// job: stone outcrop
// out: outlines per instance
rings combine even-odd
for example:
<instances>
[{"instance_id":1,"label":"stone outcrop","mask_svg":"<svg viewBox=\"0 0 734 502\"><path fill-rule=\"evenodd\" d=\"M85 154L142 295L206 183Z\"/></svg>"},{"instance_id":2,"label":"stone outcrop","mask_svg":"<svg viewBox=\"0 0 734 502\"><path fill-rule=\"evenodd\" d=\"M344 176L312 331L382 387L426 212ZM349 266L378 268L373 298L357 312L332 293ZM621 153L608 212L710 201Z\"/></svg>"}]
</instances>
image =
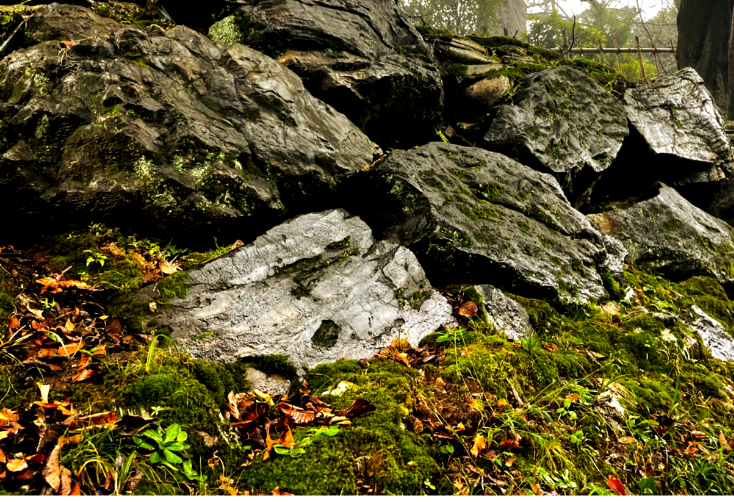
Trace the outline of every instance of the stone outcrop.
<instances>
[{"instance_id":1,"label":"stone outcrop","mask_svg":"<svg viewBox=\"0 0 734 502\"><path fill-rule=\"evenodd\" d=\"M502 155L481 149L437 143L432 143L418 149L394 152L371 170L355 178L350 194L352 211L364 218L378 236L409 247L419 258L430 280L436 284L461 282L501 284L513 293L546 298L563 303L583 302L606 296L596 265L607 256L600 236L584 216L572 208L553 176L532 170Z\"/></svg>"},{"instance_id":2,"label":"stone outcrop","mask_svg":"<svg viewBox=\"0 0 734 502\"><path fill-rule=\"evenodd\" d=\"M720 322L714 319L694 304L691 308L692 313L695 317L694 321L689 323L689 326L692 330L700 335L704 345L710 351L712 356L721 360L726 361L734 360L734 340L732 336Z\"/></svg>"},{"instance_id":3,"label":"stone outcrop","mask_svg":"<svg viewBox=\"0 0 734 502\"><path fill-rule=\"evenodd\" d=\"M363 221L339 209L301 216L273 228L253 242L190 272L187 278L191 284L184 299L176 299L158 321L172 328L174 341L194 356L221 362L273 354L288 354L291 361L299 370L342 358L368 358L399 336L416 346L420 340L443 325L454 325L451 307L446 299L431 288L420 265L410 250L392 243L374 240L370 229Z\"/></svg>"},{"instance_id":4,"label":"stone outcrop","mask_svg":"<svg viewBox=\"0 0 734 502\"><path fill-rule=\"evenodd\" d=\"M522 339L531 335L534 331L528 315L522 306L516 301L506 296L498 289L490 285L477 285L474 289L482 296L484 309L487 313L489 324L502 333L511 339Z\"/></svg>"},{"instance_id":5,"label":"stone outcrop","mask_svg":"<svg viewBox=\"0 0 734 502\"><path fill-rule=\"evenodd\" d=\"M694 206L670 187L658 182L642 200L623 203L619 208L603 213L587 216L602 233L620 239L629 253L628 260L638 267L674 280L679 280L698 275L714 277L731 293L734 286L734 228Z\"/></svg>"},{"instance_id":6,"label":"stone outcrop","mask_svg":"<svg viewBox=\"0 0 734 502\"><path fill-rule=\"evenodd\" d=\"M443 93L441 81L431 50L393 0L290 0L278 1L238 0L239 8L229 17L212 26L209 32L214 41L226 44L240 42L268 54L299 75L310 92L346 115L383 148L395 146L412 147L435 137L435 127L439 121L443 106Z\"/></svg>"},{"instance_id":7,"label":"stone outcrop","mask_svg":"<svg viewBox=\"0 0 734 502\"><path fill-rule=\"evenodd\" d=\"M623 96L624 108L630 123L631 133L617 162L599 181L591 199L596 203L638 195L658 180L676 188L681 194L700 207L705 208L711 203L711 198L719 183L725 179L733 164L730 143L724 128L724 122L701 78L692 68L686 68L671 76L634 89L628 89ZM636 183L628 183L633 178Z\"/></svg>"},{"instance_id":8,"label":"stone outcrop","mask_svg":"<svg viewBox=\"0 0 734 502\"><path fill-rule=\"evenodd\" d=\"M35 236L50 228L59 233L66 225L104 221L140 231L155 230L160 236L177 235L185 242L195 239L194 230L232 240L267 229L287 212L317 206L343 179L369 166L377 149L347 118L308 93L298 76L263 54L241 44L225 49L182 25L170 30L121 25L79 6L52 4L31 17L24 32L24 47L0 61L0 204L5 218L14 219Z\"/></svg>"},{"instance_id":9,"label":"stone outcrop","mask_svg":"<svg viewBox=\"0 0 734 502\"><path fill-rule=\"evenodd\" d=\"M615 160L629 131L625 111L619 101L586 74L568 67L559 67L534 74L526 79L524 87L513 99L513 104L502 105L484 138L483 146L488 149L501 152L532 168L554 175L572 202L582 195Z\"/></svg>"}]
</instances>

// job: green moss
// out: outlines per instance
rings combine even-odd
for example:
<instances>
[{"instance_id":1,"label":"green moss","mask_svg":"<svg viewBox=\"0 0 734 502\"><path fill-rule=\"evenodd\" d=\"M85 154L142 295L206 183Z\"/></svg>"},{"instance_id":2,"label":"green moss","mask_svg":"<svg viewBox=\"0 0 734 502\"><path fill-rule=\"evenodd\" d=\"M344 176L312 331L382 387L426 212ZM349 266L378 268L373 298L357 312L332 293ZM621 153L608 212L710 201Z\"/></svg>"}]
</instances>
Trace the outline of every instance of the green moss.
<instances>
[{"instance_id":1,"label":"green moss","mask_svg":"<svg viewBox=\"0 0 734 502\"><path fill-rule=\"evenodd\" d=\"M255 369L267 374L273 374L282 376L290 380L297 378L297 368L291 363L287 355L268 355L257 358L254 365Z\"/></svg>"},{"instance_id":2,"label":"green moss","mask_svg":"<svg viewBox=\"0 0 734 502\"><path fill-rule=\"evenodd\" d=\"M623 293L618 282L612 275L609 271L602 274L602 278L605 288L609 294L611 299L617 300L622 299Z\"/></svg>"}]
</instances>

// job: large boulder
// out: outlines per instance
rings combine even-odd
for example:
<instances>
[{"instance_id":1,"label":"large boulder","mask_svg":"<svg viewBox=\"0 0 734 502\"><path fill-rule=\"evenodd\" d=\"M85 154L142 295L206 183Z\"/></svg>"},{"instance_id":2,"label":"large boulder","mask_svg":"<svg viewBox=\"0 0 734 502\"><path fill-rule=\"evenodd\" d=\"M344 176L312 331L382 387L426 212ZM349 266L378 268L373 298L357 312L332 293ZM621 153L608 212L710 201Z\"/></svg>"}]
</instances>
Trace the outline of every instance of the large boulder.
<instances>
[{"instance_id":1,"label":"large boulder","mask_svg":"<svg viewBox=\"0 0 734 502\"><path fill-rule=\"evenodd\" d=\"M600 203L607 199L619 200L642 193L655 182L660 181L676 188L681 194L700 207L705 208L711 203L711 198L719 183L725 179L733 164L730 143L724 128L724 121L702 79L692 68L685 68L674 75L625 92L623 99L624 107L630 123L631 133L615 165L604 174L594 189L592 203Z\"/></svg>"},{"instance_id":2,"label":"large boulder","mask_svg":"<svg viewBox=\"0 0 734 502\"><path fill-rule=\"evenodd\" d=\"M398 336L414 344L443 325L453 325L452 308L445 298L432 289L413 253L397 244L374 240L370 228L361 220L339 209L301 216L272 229L249 244L188 273L191 285L184 299L173 300L171 309L164 312L158 322L173 329L173 339L195 357L222 362L274 354L287 354L294 365L300 370L344 358L369 358L381 347L387 346Z\"/></svg>"},{"instance_id":3,"label":"large boulder","mask_svg":"<svg viewBox=\"0 0 734 502\"><path fill-rule=\"evenodd\" d=\"M299 75L312 93L346 115L383 148L397 146L412 147L435 137L435 126L439 123L443 105L443 93L441 80L430 49L393 0L238 0L239 7L233 15L212 26L209 32L212 39L223 44L244 43L273 57Z\"/></svg>"},{"instance_id":4,"label":"large boulder","mask_svg":"<svg viewBox=\"0 0 734 502\"><path fill-rule=\"evenodd\" d=\"M679 194L676 190L661 183L656 183L642 200L623 203L619 208L606 212L587 216L602 233L615 237L623 243L629 253L627 260L638 267L674 280L679 280L698 275L714 277L731 293L734 287L734 228L694 206Z\"/></svg>"},{"instance_id":5,"label":"large boulder","mask_svg":"<svg viewBox=\"0 0 734 502\"><path fill-rule=\"evenodd\" d=\"M189 244L209 245L212 235L228 239L254 237L291 211L322 210L342 180L370 166L377 147L347 118L308 93L298 76L263 54L239 44L225 49L182 25L166 32L155 26L145 29L119 24L82 7L52 4L31 17L24 34L24 46L0 62L0 207L5 218L34 236L46 231L60 232L66 225L105 221L138 231L155 231L158 237L174 234ZM203 231L208 236L205 243L194 231Z\"/></svg>"},{"instance_id":6,"label":"large boulder","mask_svg":"<svg viewBox=\"0 0 734 502\"><path fill-rule=\"evenodd\" d=\"M348 203L371 226L378 236L409 247L419 258L430 280L436 284L461 283L502 285L512 292L525 296L546 298L566 305L604 297L605 291L596 266L606 255L601 236L582 214L573 209L554 178L526 167L502 155L481 149L438 143L432 143L418 149L394 152L371 170L355 178Z\"/></svg>"},{"instance_id":7,"label":"large boulder","mask_svg":"<svg viewBox=\"0 0 734 502\"><path fill-rule=\"evenodd\" d=\"M513 99L514 104L502 105L484 138L483 147L503 153L534 169L554 175L572 202L579 198L615 160L629 131L625 112L620 102L585 73L564 66L533 74L527 78L524 87Z\"/></svg>"}]
</instances>

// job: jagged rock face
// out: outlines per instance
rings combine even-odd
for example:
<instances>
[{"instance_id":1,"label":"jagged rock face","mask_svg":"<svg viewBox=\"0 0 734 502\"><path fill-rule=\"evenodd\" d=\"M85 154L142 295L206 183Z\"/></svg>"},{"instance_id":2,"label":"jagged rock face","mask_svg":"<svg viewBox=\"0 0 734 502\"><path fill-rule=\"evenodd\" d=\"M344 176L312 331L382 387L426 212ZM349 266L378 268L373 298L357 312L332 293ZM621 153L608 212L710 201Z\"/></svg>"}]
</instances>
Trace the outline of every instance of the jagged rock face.
<instances>
[{"instance_id":1,"label":"jagged rock face","mask_svg":"<svg viewBox=\"0 0 734 502\"><path fill-rule=\"evenodd\" d=\"M624 107L630 122L632 132L617 162L599 181L591 200L597 204L605 199L619 200L642 193L655 182L660 181L676 188L681 194L700 207L707 208L719 182L723 181L732 164L731 147L724 128L724 122L701 78L692 68L686 68L669 77L658 80L646 86L627 90L624 95Z\"/></svg>"},{"instance_id":2,"label":"jagged rock face","mask_svg":"<svg viewBox=\"0 0 734 502\"><path fill-rule=\"evenodd\" d=\"M554 178L526 167L502 155L481 149L437 143L432 143L418 149L394 152L370 171L354 178L350 203L354 213L361 215L379 236L409 247L418 257L433 283L486 283L499 284L520 295L545 298L567 304L601 298L606 294L595 266L606 256L600 234L593 229L585 217L571 207Z\"/></svg>"},{"instance_id":3,"label":"jagged rock face","mask_svg":"<svg viewBox=\"0 0 734 502\"><path fill-rule=\"evenodd\" d=\"M678 281L698 274L716 278L730 293L734 285L734 229L724 222L695 207L671 187L658 183L650 190L645 199L608 212L587 216L602 233L615 237L623 243L629 253L628 258L633 265Z\"/></svg>"},{"instance_id":4,"label":"jagged rock face","mask_svg":"<svg viewBox=\"0 0 734 502\"><path fill-rule=\"evenodd\" d=\"M622 147L624 139L629 133L625 112L619 101L587 75L579 71L566 67L559 67L534 74L527 78L525 86L513 99L514 104L502 105L484 138L483 146L488 149L501 152L537 170L553 174L560 183L570 200L574 201L599 177L600 173L609 168Z\"/></svg>"},{"instance_id":5,"label":"jagged rock face","mask_svg":"<svg viewBox=\"0 0 734 502\"><path fill-rule=\"evenodd\" d=\"M484 306L487 313L489 322L494 328L503 333L510 339L523 339L531 335L534 331L528 315L524 308L516 301L506 296L498 289L490 285L479 285L474 287L482 297Z\"/></svg>"},{"instance_id":6,"label":"jagged rock face","mask_svg":"<svg viewBox=\"0 0 734 502\"><path fill-rule=\"evenodd\" d=\"M238 0L239 7L232 16L211 27L209 36L221 43L242 42L275 58L299 75L312 93L346 115L384 149L389 146L411 147L435 137L435 125L439 122L443 104L442 83L430 49L393 0Z\"/></svg>"},{"instance_id":7,"label":"jagged rock face","mask_svg":"<svg viewBox=\"0 0 734 502\"><path fill-rule=\"evenodd\" d=\"M305 208L334 191L341 180L369 166L377 147L345 117L309 94L296 75L254 49L239 45L225 50L188 28L180 27L167 31L123 26L81 7L53 4L32 17L25 32L25 49L18 50L0 62L0 205L6 218L18 217L37 232L41 224L58 231L67 224L106 220L138 230L147 225L158 225L157 235L174 234L186 241L192 230L205 230L211 235L252 231L271 225L283 212Z\"/></svg>"},{"instance_id":8,"label":"jagged rock face","mask_svg":"<svg viewBox=\"0 0 734 502\"><path fill-rule=\"evenodd\" d=\"M413 253L403 247L383 241L376 242L369 227L361 220L340 209L301 216L274 228L252 242L189 273L190 287L185 298L172 301L172 308L163 314L158 323L172 327L174 340L195 357L224 362L272 354L288 354L292 363L301 369L344 358L367 358L399 336L416 345L425 336L445 325L453 325L452 308L446 299L432 289ZM194 340L203 333L214 333L198 341Z\"/></svg>"},{"instance_id":9,"label":"jagged rock face","mask_svg":"<svg viewBox=\"0 0 734 502\"><path fill-rule=\"evenodd\" d=\"M689 327L701 336L704 346L710 350L712 356L721 360L726 361L734 360L734 341L726 329L721 323L714 319L697 306L693 305L691 310L695 317L694 321L689 323Z\"/></svg>"}]
</instances>

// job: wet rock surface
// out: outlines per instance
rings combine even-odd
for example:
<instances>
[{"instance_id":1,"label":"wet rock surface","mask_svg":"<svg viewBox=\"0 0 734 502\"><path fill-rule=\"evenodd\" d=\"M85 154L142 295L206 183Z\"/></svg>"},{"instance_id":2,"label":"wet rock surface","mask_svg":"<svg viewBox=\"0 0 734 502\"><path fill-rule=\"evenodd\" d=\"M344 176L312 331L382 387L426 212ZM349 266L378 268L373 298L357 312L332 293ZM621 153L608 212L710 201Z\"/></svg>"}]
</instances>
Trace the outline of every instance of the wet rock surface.
<instances>
[{"instance_id":1,"label":"wet rock surface","mask_svg":"<svg viewBox=\"0 0 734 502\"><path fill-rule=\"evenodd\" d=\"M408 19L392 0L374 0L365 2L360 0L294 0L278 1L238 0L239 7L232 16L213 26L209 32L213 39L221 43L241 42L273 57L299 75L312 93L346 115L383 148L391 146L411 147L435 137L435 125L439 122L443 104L443 93L441 80L430 49Z\"/></svg>"},{"instance_id":2,"label":"wet rock surface","mask_svg":"<svg viewBox=\"0 0 734 502\"><path fill-rule=\"evenodd\" d=\"M629 254L628 259L632 264L674 280L679 280L698 275L714 277L731 293L734 283L734 267L734 228L694 206L670 187L658 182L639 202L630 201L619 208L604 213L587 215L602 233L617 238L623 243Z\"/></svg>"},{"instance_id":3,"label":"wet rock surface","mask_svg":"<svg viewBox=\"0 0 734 502\"><path fill-rule=\"evenodd\" d=\"M228 239L231 232L262 232L289 210L300 210L334 190L341 180L370 165L376 146L344 116L309 94L296 75L265 55L238 44L227 50L182 25L170 30L124 26L78 6L52 4L34 15L24 32L24 46L0 62L0 206L7 218L18 218L20 228L33 227L36 235L45 228L61 229L69 225L104 221L133 229L180 237L184 243L198 231Z\"/></svg>"},{"instance_id":4,"label":"wet rock surface","mask_svg":"<svg viewBox=\"0 0 734 502\"><path fill-rule=\"evenodd\" d=\"M600 174L611 166L622 146L624 139L629 133L625 112L618 100L585 73L568 67L559 67L534 74L527 78L524 88L513 97L513 103L501 106L495 119L484 137L483 147L503 153L534 169L554 175L573 202L598 178Z\"/></svg>"},{"instance_id":5,"label":"wet rock surface","mask_svg":"<svg viewBox=\"0 0 734 502\"><path fill-rule=\"evenodd\" d=\"M546 298L563 303L581 302L606 295L595 266L606 254L601 237L584 216L571 207L555 179L550 175L537 172L499 154L480 149L437 143L432 143L418 149L394 152L370 171L355 178L351 191L353 212L365 218L378 236L409 247L419 258L430 280L436 284L461 282L502 284L514 293Z\"/></svg>"},{"instance_id":6,"label":"wet rock surface","mask_svg":"<svg viewBox=\"0 0 734 502\"><path fill-rule=\"evenodd\" d=\"M491 325L511 339L522 339L532 334L534 330L527 313L519 303L503 294L502 291L490 285L478 285L474 287L480 295L482 295L484 306L489 318Z\"/></svg>"},{"instance_id":7,"label":"wet rock surface","mask_svg":"<svg viewBox=\"0 0 734 502\"><path fill-rule=\"evenodd\" d=\"M406 248L387 242L374 240L370 228L361 220L340 209L301 216L275 227L249 245L240 248L189 273L190 286L185 299L172 300L172 308L164 313L158 323L172 327L174 340L195 357L224 362L272 354L286 354L299 370L342 358L358 359L372 356L381 347L389 345L393 339L400 337L415 345L424 337L444 325L454 324L451 307L445 298L433 290L415 256ZM197 341L202 332L214 334Z\"/></svg>"},{"instance_id":8,"label":"wet rock surface","mask_svg":"<svg viewBox=\"0 0 734 502\"><path fill-rule=\"evenodd\" d=\"M723 119L699 75L691 68L685 68L674 75L625 92L623 100L625 110L631 124L631 133L617 162L599 181L592 198L596 203L606 200L619 200L640 194L657 181L663 182L675 188L684 196L699 207L706 208L711 202L712 196L719 184L725 179L733 164L730 143L725 130ZM631 176L636 183L628 183Z\"/></svg>"},{"instance_id":9,"label":"wet rock surface","mask_svg":"<svg viewBox=\"0 0 734 502\"><path fill-rule=\"evenodd\" d=\"M734 340L731 335L721 323L714 319L697 306L693 305L691 309L697 318L688 326L694 331L700 335L703 341L704 346L710 350L712 356L721 360L726 361L734 360Z\"/></svg>"}]
</instances>

